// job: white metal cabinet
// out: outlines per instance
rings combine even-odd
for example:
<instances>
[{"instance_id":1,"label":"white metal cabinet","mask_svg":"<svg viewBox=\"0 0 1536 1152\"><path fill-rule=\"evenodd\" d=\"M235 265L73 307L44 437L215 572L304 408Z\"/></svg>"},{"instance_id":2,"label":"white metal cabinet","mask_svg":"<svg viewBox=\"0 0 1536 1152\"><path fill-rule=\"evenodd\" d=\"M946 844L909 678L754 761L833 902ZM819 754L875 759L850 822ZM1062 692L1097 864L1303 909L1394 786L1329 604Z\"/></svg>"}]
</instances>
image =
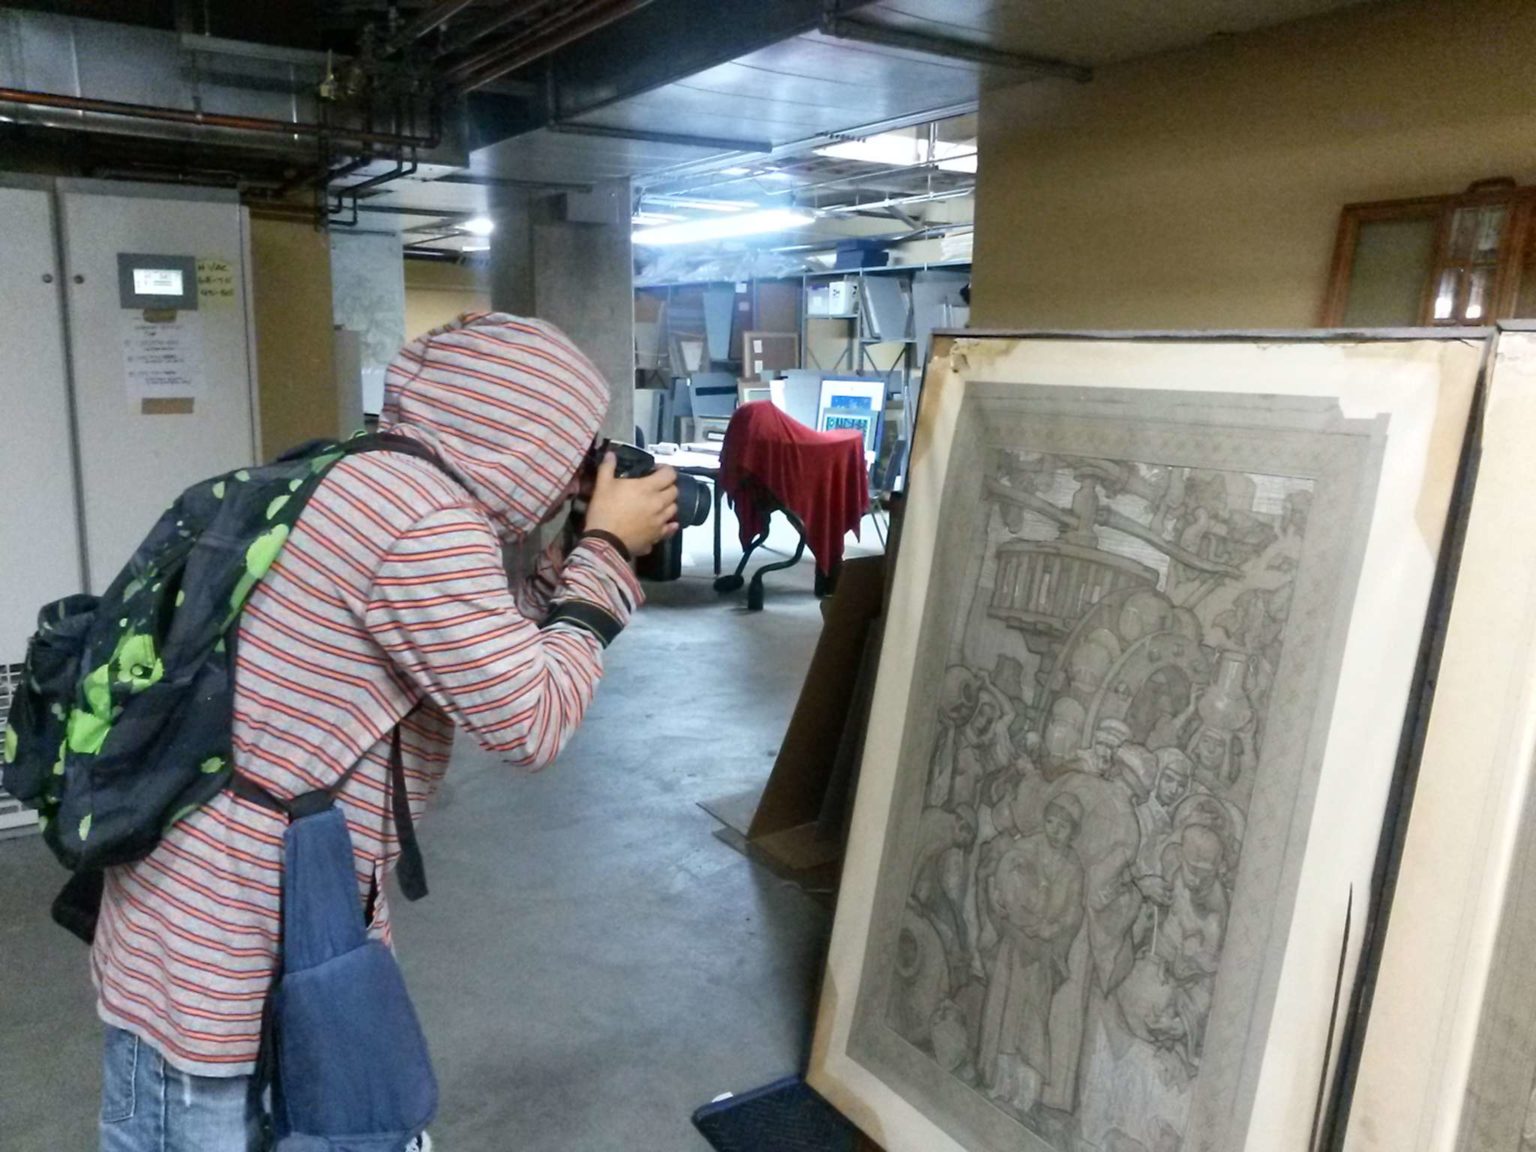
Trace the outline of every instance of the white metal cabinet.
<instances>
[{"instance_id":1,"label":"white metal cabinet","mask_svg":"<svg viewBox=\"0 0 1536 1152\"><path fill-rule=\"evenodd\" d=\"M101 592L168 504L184 487L219 472L251 464L256 454L251 360L248 338L243 216L234 193L194 192L85 181L58 182L81 470L87 576L92 591ZM149 413L127 384L124 354L125 324L144 317L141 311L120 306L118 254L158 253L228 263L234 291L220 300L198 302L201 370L190 413Z\"/></svg>"},{"instance_id":2,"label":"white metal cabinet","mask_svg":"<svg viewBox=\"0 0 1536 1152\"><path fill-rule=\"evenodd\" d=\"M39 605L83 589L59 277L55 249L51 192L44 187L0 187L0 434L0 643L0 666L21 663Z\"/></svg>"}]
</instances>

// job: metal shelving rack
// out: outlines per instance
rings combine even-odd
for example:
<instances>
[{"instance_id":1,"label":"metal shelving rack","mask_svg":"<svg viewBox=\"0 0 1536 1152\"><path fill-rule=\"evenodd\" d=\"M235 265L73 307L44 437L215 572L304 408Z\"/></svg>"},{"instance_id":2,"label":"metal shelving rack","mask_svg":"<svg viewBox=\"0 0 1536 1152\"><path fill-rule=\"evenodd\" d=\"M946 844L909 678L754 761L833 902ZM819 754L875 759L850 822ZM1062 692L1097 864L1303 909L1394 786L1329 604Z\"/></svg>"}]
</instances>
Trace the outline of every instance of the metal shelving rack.
<instances>
[{"instance_id":1,"label":"metal shelving rack","mask_svg":"<svg viewBox=\"0 0 1536 1152\"><path fill-rule=\"evenodd\" d=\"M797 277L769 277L773 282L800 281L799 328L802 367L832 373L893 375L907 390L923 369L919 352L924 342L911 289L915 273L942 270L969 273L971 261L962 260L804 273ZM834 314L812 314L808 306L811 287L843 280L857 285L858 299L863 300L865 282L872 278L898 277L904 280L907 310L905 330L899 339L870 333L862 304L850 311ZM665 300L665 323L660 344L663 361L671 350L666 330L672 327L674 290L737 282L701 280L646 286L637 290L659 295ZM830 363L823 363L814 355L812 338L813 325L840 324L844 327L835 342L842 345L841 353ZM759 279L748 280L754 316L758 312ZM901 345L891 357L882 358L872 353L881 346ZM833 342L819 339L817 343Z\"/></svg>"},{"instance_id":2,"label":"metal shelving rack","mask_svg":"<svg viewBox=\"0 0 1536 1152\"><path fill-rule=\"evenodd\" d=\"M830 374L883 375L889 379L892 393L900 392L904 416L911 411L924 366L919 353L924 341L918 327L925 324L929 331L943 325L919 316L913 290L916 273L931 270L970 271L970 261L950 261L809 273L804 275L801 314L802 366ZM872 279L899 277L905 306L905 317L901 337L870 331L870 310L865 304L867 286ZM850 311L831 314L814 314L810 307L812 289L836 282L855 284L855 307ZM842 349L830 364L817 357L816 349L835 343ZM840 335L830 338L814 326L844 325ZM881 347L892 351L884 356L876 354Z\"/></svg>"}]
</instances>

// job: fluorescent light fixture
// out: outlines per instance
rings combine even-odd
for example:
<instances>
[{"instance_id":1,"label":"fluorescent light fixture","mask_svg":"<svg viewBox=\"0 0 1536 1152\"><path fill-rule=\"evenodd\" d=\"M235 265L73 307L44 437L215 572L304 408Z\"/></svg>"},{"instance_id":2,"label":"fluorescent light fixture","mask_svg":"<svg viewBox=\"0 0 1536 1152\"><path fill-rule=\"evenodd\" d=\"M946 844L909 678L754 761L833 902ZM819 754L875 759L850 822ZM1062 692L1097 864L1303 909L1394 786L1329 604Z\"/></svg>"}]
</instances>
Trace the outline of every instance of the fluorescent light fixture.
<instances>
[{"instance_id":1,"label":"fluorescent light fixture","mask_svg":"<svg viewBox=\"0 0 1536 1152\"><path fill-rule=\"evenodd\" d=\"M692 198L661 195L644 197L644 204L666 208L677 208L728 213L759 209L761 205L753 200L734 200L710 198Z\"/></svg>"},{"instance_id":2,"label":"fluorescent light fixture","mask_svg":"<svg viewBox=\"0 0 1536 1152\"><path fill-rule=\"evenodd\" d=\"M810 213L785 209L771 209L711 219L697 219L638 230L633 233L633 242L642 246L662 246L693 243L784 231L810 224L815 219Z\"/></svg>"},{"instance_id":3,"label":"fluorescent light fixture","mask_svg":"<svg viewBox=\"0 0 1536 1152\"><path fill-rule=\"evenodd\" d=\"M494 221L487 217L479 216L464 221L460 226L461 230L475 236L489 236L494 230L495 226Z\"/></svg>"},{"instance_id":4,"label":"fluorescent light fixture","mask_svg":"<svg viewBox=\"0 0 1536 1152\"><path fill-rule=\"evenodd\" d=\"M682 221L687 218L682 215L647 211L643 211L633 214L631 223L634 228L643 228Z\"/></svg>"},{"instance_id":5,"label":"fluorescent light fixture","mask_svg":"<svg viewBox=\"0 0 1536 1152\"><path fill-rule=\"evenodd\" d=\"M919 165L929 161L927 140L906 132L888 132L856 140L843 141L817 149L816 154L833 158L894 167ZM961 142L935 141L933 159L937 167L950 171L976 172L975 141Z\"/></svg>"},{"instance_id":6,"label":"fluorescent light fixture","mask_svg":"<svg viewBox=\"0 0 1536 1152\"><path fill-rule=\"evenodd\" d=\"M491 249L489 244L470 244L466 243L460 246L460 251L466 253L472 253L487 252Z\"/></svg>"},{"instance_id":7,"label":"fluorescent light fixture","mask_svg":"<svg viewBox=\"0 0 1536 1152\"><path fill-rule=\"evenodd\" d=\"M721 169L721 174L729 176L740 176L749 175L751 171L750 167L738 166L732 166Z\"/></svg>"}]
</instances>

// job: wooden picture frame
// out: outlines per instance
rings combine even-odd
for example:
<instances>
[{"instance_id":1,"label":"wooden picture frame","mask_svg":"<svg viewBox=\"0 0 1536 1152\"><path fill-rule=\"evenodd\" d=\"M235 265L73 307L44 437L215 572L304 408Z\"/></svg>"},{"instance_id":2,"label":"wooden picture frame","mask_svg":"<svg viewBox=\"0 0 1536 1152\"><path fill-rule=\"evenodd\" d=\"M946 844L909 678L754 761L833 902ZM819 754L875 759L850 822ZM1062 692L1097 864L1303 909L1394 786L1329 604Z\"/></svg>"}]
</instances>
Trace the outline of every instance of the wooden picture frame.
<instances>
[{"instance_id":1,"label":"wooden picture frame","mask_svg":"<svg viewBox=\"0 0 1536 1152\"><path fill-rule=\"evenodd\" d=\"M953 334L936 339L917 422L903 532L812 1057L810 1082L888 1152L1074 1152L1078 1149L1286 1152L1307 1147L1337 1023L1336 980L1356 971L1379 837L1487 333L1361 337Z\"/></svg>"}]
</instances>

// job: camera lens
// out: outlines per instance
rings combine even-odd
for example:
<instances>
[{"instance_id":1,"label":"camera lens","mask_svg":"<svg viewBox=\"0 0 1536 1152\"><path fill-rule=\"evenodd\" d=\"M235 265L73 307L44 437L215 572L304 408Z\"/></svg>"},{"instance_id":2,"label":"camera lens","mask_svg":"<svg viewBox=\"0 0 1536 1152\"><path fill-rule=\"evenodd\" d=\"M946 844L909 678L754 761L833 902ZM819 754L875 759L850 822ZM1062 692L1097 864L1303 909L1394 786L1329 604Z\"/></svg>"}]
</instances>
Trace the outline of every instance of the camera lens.
<instances>
[{"instance_id":1,"label":"camera lens","mask_svg":"<svg viewBox=\"0 0 1536 1152\"><path fill-rule=\"evenodd\" d=\"M709 517L711 506L710 494L706 485L695 477L680 473L677 477L677 521L681 528L692 527L702 525Z\"/></svg>"}]
</instances>

